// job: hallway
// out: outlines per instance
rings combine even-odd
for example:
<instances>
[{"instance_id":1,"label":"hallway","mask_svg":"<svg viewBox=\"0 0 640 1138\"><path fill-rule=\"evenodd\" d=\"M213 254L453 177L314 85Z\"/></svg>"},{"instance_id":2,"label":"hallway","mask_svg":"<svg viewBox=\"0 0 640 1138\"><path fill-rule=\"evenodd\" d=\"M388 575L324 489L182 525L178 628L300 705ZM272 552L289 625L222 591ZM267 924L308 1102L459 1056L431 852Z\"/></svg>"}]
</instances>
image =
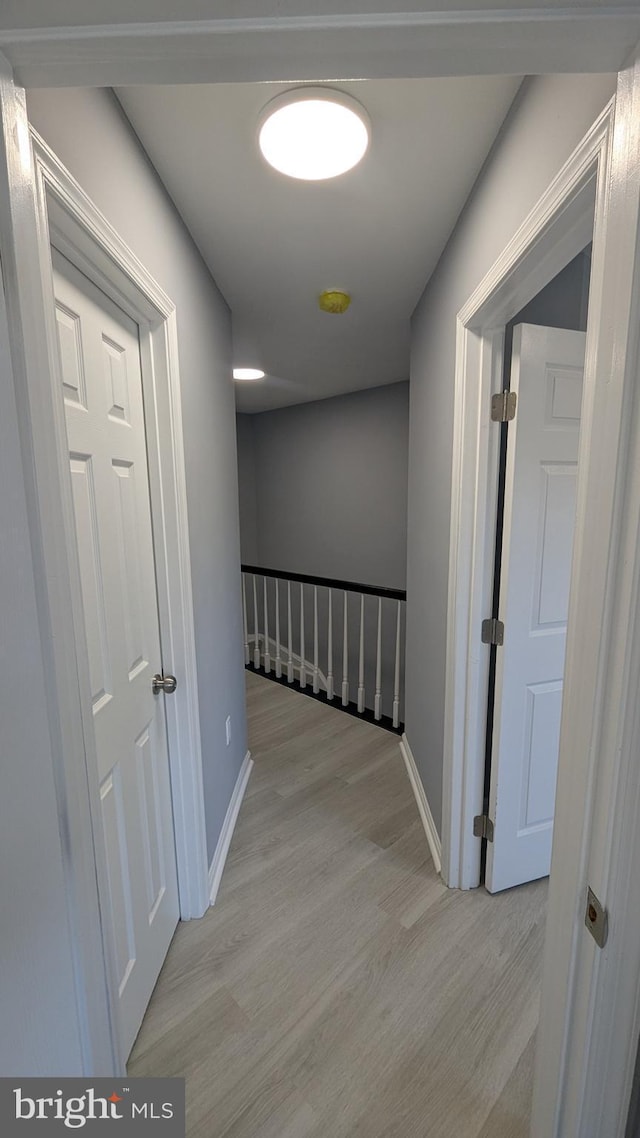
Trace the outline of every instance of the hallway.
<instances>
[{"instance_id":1,"label":"hallway","mask_svg":"<svg viewBox=\"0 0 640 1138\"><path fill-rule=\"evenodd\" d=\"M250 747L255 762L215 907L201 920L179 926L130 1059L129 1075L186 1075L189 1138L335 1138L526 1138L544 928L545 880L491 898L482 889L466 893L447 891L435 873L395 736L247 672Z\"/></svg>"}]
</instances>

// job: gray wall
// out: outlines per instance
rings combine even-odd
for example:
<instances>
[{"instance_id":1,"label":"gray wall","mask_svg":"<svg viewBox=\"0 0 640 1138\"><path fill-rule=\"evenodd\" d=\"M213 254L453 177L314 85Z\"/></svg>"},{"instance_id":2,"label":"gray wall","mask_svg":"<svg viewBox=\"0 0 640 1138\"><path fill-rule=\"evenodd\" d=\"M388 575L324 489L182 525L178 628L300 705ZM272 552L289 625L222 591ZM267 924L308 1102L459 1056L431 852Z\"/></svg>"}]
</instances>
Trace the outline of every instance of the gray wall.
<instances>
[{"instance_id":1,"label":"gray wall","mask_svg":"<svg viewBox=\"0 0 640 1138\"><path fill-rule=\"evenodd\" d=\"M579 254L539 293L510 321L510 326L524 323L586 332L589 282L591 266L591 245Z\"/></svg>"},{"instance_id":2,"label":"gray wall","mask_svg":"<svg viewBox=\"0 0 640 1138\"><path fill-rule=\"evenodd\" d=\"M101 89L30 91L28 101L30 120L177 306L187 484L206 809L208 849L212 856L247 745L243 673L234 396L231 377L230 313L186 229L112 93ZM225 742L225 716L232 718L232 743L228 749Z\"/></svg>"},{"instance_id":3,"label":"gray wall","mask_svg":"<svg viewBox=\"0 0 640 1138\"><path fill-rule=\"evenodd\" d=\"M580 331L586 331L588 307L588 299L591 264L591 244L578 255L506 325L505 333L503 370L504 384L508 387L512 361L513 331L515 326L522 323Z\"/></svg>"},{"instance_id":4,"label":"gray wall","mask_svg":"<svg viewBox=\"0 0 640 1138\"><path fill-rule=\"evenodd\" d=\"M257 517L257 488L255 464L254 429L254 420L256 416L248 414L236 414L238 468L241 557L243 563L259 565Z\"/></svg>"},{"instance_id":5,"label":"gray wall","mask_svg":"<svg viewBox=\"0 0 640 1138\"><path fill-rule=\"evenodd\" d=\"M238 415L238 436L241 495L241 525L243 550L255 550L257 563L266 567L400 588L405 586L406 566L408 429L408 383L400 383L251 416ZM253 520L253 502L257 502L257 525Z\"/></svg>"},{"instance_id":6,"label":"gray wall","mask_svg":"<svg viewBox=\"0 0 640 1138\"><path fill-rule=\"evenodd\" d=\"M0 478L3 489L0 499L0 650L0 767L2 782L0 797L0 1000L3 1027L0 1033L0 1076L43 1075L75 1075L82 1069L60 826L45 696L46 685L39 626L25 491L21 474L22 461L14 390L8 362L6 328L3 320L0 326Z\"/></svg>"},{"instance_id":7,"label":"gray wall","mask_svg":"<svg viewBox=\"0 0 640 1138\"><path fill-rule=\"evenodd\" d=\"M437 826L441 826L446 641L456 315L604 106L615 89L615 76L540 76L525 81L412 319L407 585L408 601L406 676L406 730Z\"/></svg>"}]
</instances>

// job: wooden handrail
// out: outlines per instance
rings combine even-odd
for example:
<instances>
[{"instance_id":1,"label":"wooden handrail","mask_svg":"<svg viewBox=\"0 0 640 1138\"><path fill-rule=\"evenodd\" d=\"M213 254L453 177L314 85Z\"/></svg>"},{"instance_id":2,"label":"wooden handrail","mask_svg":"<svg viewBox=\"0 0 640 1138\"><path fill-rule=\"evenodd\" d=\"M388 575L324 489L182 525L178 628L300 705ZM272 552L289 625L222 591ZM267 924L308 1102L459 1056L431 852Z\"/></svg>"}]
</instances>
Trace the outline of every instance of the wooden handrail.
<instances>
[{"instance_id":1,"label":"wooden handrail","mask_svg":"<svg viewBox=\"0 0 640 1138\"><path fill-rule=\"evenodd\" d=\"M323 586L345 591L402 601L406 601L406 591L361 583L304 574L299 574L250 565L242 564L241 568L243 572L250 573L254 575L318 586Z\"/></svg>"}]
</instances>

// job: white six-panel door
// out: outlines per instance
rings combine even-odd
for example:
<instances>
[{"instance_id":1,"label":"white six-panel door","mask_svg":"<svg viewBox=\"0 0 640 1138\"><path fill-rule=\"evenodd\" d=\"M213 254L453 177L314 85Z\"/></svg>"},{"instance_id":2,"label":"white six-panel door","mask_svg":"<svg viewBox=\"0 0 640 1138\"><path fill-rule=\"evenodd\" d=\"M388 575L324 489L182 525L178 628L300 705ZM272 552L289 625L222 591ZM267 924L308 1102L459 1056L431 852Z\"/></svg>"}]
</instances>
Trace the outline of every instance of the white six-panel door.
<instances>
[{"instance_id":1,"label":"white six-panel door","mask_svg":"<svg viewBox=\"0 0 640 1138\"><path fill-rule=\"evenodd\" d=\"M168 696L152 694L152 675L162 670L157 603L138 332L137 325L67 261L54 252L54 280L57 322L71 471L94 728L110 894L104 904L110 919L116 975L121 1055L127 1056L131 1049L178 920L179 910L164 702Z\"/></svg>"},{"instance_id":2,"label":"white six-panel door","mask_svg":"<svg viewBox=\"0 0 640 1138\"><path fill-rule=\"evenodd\" d=\"M489 814L494 823L494 839L487 847L486 885L491 893L547 875L550 869L569 593L576 501L576 483L585 345L585 333L521 324L514 329L511 387L517 394L517 412L508 434L500 604L500 617L505 624L504 645L497 649L496 683Z\"/></svg>"}]
</instances>

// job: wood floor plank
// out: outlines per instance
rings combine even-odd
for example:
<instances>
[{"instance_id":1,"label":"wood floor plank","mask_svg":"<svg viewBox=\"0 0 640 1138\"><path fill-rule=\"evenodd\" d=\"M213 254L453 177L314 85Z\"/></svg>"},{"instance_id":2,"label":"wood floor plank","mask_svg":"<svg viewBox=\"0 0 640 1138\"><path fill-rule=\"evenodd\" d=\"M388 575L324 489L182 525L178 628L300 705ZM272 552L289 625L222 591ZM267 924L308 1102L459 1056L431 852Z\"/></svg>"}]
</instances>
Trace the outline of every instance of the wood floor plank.
<instances>
[{"instance_id":1,"label":"wood floor plank","mask_svg":"<svg viewBox=\"0 0 640 1138\"><path fill-rule=\"evenodd\" d=\"M547 885L543 881L491 898L483 889L464 893L447 890L435 872L395 736L247 672L248 721L254 768L236 827L216 906L200 920L179 925L128 1066L131 1075L183 1075L187 1078L188 1133L191 1138L521 1138L527 1135Z\"/></svg>"},{"instance_id":2,"label":"wood floor plank","mask_svg":"<svg viewBox=\"0 0 640 1138\"><path fill-rule=\"evenodd\" d=\"M528 1138L529 1132L528 1122L531 1106L533 1071L535 1055L535 1033L534 1033L513 1070L501 1094L494 1105L477 1138L493 1138L497 1133L502 1138Z\"/></svg>"}]
</instances>

